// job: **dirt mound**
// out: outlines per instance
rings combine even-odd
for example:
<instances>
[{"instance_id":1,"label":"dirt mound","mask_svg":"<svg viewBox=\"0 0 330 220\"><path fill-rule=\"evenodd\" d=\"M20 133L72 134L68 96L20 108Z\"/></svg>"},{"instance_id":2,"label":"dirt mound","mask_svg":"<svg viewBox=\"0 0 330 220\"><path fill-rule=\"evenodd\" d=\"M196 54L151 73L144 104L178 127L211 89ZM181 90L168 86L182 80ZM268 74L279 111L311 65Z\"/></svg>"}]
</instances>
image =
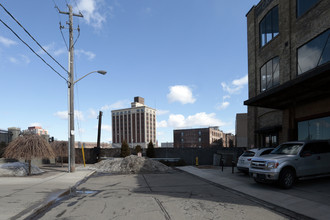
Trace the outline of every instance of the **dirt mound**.
<instances>
[{"instance_id":1,"label":"dirt mound","mask_svg":"<svg viewBox=\"0 0 330 220\"><path fill-rule=\"evenodd\" d=\"M28 163L16 162L12 162L14 163L8 163L0 164L0 176L7 176L5 177L14 176L27 176L28 174ZM32 175L39 174L43 173L44 171L40 169L36 166L35 165L31 165L31 173Z\"/></svg>"},{"instance_id":2,"label":"dirt mound","mask_svg":"<svg viewBox=\"0 0 330 220\"><path fill-rule=\"evenodd\" d=\"M133 155L127 157L123 158L117 158L109 159L101 161L98 163L96 163L92 169L98 172L122 173L126 174L127 173L151 173L168 172L172 169L163 164L157 161L150 159Z\"/></svg>"}]
</instances>

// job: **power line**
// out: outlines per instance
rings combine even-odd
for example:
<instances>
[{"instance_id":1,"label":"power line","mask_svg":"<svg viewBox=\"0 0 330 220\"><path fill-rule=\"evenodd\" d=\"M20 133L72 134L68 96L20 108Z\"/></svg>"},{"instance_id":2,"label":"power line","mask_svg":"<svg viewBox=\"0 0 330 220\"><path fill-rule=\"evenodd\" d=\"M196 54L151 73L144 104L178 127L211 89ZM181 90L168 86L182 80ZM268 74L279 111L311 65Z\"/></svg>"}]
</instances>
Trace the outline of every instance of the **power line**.
<instances>
[{"instance_id":1,"label":"power line","mask_svg":"<svg viewBox=\"0 0 330 220\"><path fill-rule=\"evenodd\" d=\"M0 3L0 5L11 18L25 31L39 47L55 62L66 72L69 74L69 73L58 61L47 52L31 34L21 25L19 21L17 21L15 17Z\"/></svg>"},{"instance_id":2,"label":"power line","mask_svg":"<svg viewBox=\"0 0 330 220\"><path fill-rule=\"evenodd\" d=\"M49 64L38 54L23 40L21 39L17 33L8 26L5 22L0 19L0 22L8 28L19 40L23 43L36 55L48 66L56 73L67 82L69 81L58 72Z\"/></svg>"},{"instance_id":3,"label":"power line","mask_svg":"<svg viewBox=\"0 0 330 220\"><path fill-rule=\"evenodd\" d=\"M61 20L62 22L61 18L57 12L58 17L60 21L59 23L60 27L60 31L62 36L62 38L66 46L67 50L69 50L68 46L63 34L62 29ZM55 8L54 6L55 10L60 11L59 8L56 3L55 0L52 0L55 6Z\"/></svg>"}]
</instances>

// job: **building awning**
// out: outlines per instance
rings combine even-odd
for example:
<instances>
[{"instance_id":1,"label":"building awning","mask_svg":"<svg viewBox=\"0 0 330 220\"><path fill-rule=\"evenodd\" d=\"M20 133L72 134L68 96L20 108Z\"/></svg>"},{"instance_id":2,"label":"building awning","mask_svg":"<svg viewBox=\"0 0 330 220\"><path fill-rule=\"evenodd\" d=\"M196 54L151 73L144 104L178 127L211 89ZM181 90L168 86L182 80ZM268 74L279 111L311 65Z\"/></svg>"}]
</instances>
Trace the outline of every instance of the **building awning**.
<instances>
[{"instance_id":1,"label":"building awning","mask_svg":"<svg viewBox=\"0 0 330 220\"><path fill-rule=\"evenodd\" d=\"M264 134L272 133L277 132L281 130L282 130L282 126L280 125L276 125L278 126L265 127L258 129L255 130L255 133Z\"/></svg>"},{"instance_id":2,"label":"building awning","mask_svg":"<svg viewBox=\"0 0 330 220\"><path fill-rule=\"evenodd\" d=\"M278 86L261 93L258 95L245 101L244 105L277 109L283 109L287 108L294 103L303 103L321 99L330 96L330 63L318 67L310 71L300 75L296 78Z\"/></svg>"}]
</instances>

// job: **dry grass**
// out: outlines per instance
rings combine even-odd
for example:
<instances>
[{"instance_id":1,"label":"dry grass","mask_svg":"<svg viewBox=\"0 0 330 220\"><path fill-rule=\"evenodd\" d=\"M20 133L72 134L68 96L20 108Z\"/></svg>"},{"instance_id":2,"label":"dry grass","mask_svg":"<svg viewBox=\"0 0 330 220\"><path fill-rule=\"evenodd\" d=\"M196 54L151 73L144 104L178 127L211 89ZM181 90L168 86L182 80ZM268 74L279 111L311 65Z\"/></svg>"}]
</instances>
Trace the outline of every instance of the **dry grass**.
<instances>
[{"instance_id":1,"label":"dry grass","mask_svg":"<svg viewBox=\"0 0 330 220\"><path fill-rule=\"evenodd\" d=\"M51 146L54 151L56 156L59 157L64 157L68 156L68 142L66 141L55 141L51 143Z\"/></svg>"},{"instance_id":2,"label":"dry grass","mask_svg":"<svg viewBox=\"0 0 330 220\"><path fill-rule=\"evenodd\" d=\"M35 135L24 135L26 136L21 136L16 139L9 144L4 153L5 158L30 160L34 158L54 158L55 154L49 143L43 138L41 136Z\"/></svg>"}]
</instances>

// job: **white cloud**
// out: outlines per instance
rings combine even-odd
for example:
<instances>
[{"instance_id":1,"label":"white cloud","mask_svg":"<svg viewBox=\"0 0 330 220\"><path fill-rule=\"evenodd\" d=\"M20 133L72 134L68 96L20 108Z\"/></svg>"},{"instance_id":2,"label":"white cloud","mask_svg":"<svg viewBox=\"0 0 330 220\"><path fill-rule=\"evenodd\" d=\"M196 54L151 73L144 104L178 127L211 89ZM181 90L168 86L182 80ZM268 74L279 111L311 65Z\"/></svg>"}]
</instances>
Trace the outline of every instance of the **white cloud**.
<instances>
[{"instance_id":1,"label":"white cloud","mask_svg":"<svg viewBox=\"0 0 330 220\"><path fill-rule=\"evenodd\" d=\"M53 114L57 117L64 120L68 120L68 111L59 111ZM76 110L75 109L74 114L75 119L83 121L85 120L84 117L83 113L80 111Z\"/></svg>"},{"instance_id":2,"label":"white cloud","mask_svg":"<svg viewBox=\"0 0 330 220\"><path fill-rule=\"evenodd\" d=\"M41 123L37 122L33 122L35 123L32 123L28 126L30 127L37 126L38 127L42 127Z\"/></svg>"},{"instance_id":3,"label":"white cloud","mask_svg":"<svg viewBox=\"0 0 330 220\"><path fill-rule=\"evenodd\" d=\"M227 85L227 83L223 82L221 83L223 90L229 93L230 94L239 94L240 92L243 88L248 82L248 75L245 75L245 76L239 79L233 80L231 83L231 85Z\"/></svg>"},{"instance_id":4,"label":"white cloud","mask_svg":"<svg viewBox=\"0 0 330 220\"><path fill-rule=\"evenodd\" d=\"M80 10L84 17L84 19L88 25L90 25L97 29L101 29L103 25L106 21L106 17L105 13L102 13L100 9L105 8L104 5L105 4L104 0L79 0L77 6L74 11L76 11ZM109 10L113 9L110 6Z\"/></svg>"},{"instance_id":5,"label":"white cloud","mask_svg":"<svg viewBox=\"0 0 330 220\"><path fill-rule=\"evenodd\" d=\"M0 36L0 43L7 47L14 45L15 45L18 43L10 39Z\"/></svg>"},{"instance_id":6,"label":"white cloud","mask_svg":"<svg viewBox=\"0 0 330 220\"><path fill-rule=\"evenodd\" d=\"M194 115L188 116L186 119L183 115L179 114L171 114L169 117L168 121L168 125L175 128L179 128L196 127L215 126L221 126L225 125L225 123L218 119L216 117L215 113L212 113L208 114L204 112L200 112L202 113L197 113Z\"/></svg>"},{"instance_id":7,"label":"white cloud","mask_svg":"<svg viewBox=\"0 0 330 220\"><path fill-rule=\"evenodd\" d=\"M55 42L53 42L47 45L44 45L42 46L50 55L52 51L54 51L55 46ZM38 52L39 55L47 54L43 51L45 50L40 49Z\"/></svg>"},{"instance_id":8,"label":"white cloud","mask_svg":"<svg viewBox=\"0 0 330 220\"><path fill-rule=\"evenodd\" d=\"M24 62L25 64L29 64L31 61L29 57L25 55L21 54L20 56L23 63Z\"/></svg>"},{"instance_id":9,"label":"white cloud","mask_svg":"<svg viewBox=\"0 0 330 220\"><path fill-rule=\"evenodd\" d=\"M233 80L232 84L236 86L243 86L247 84L248 82L248 75L245 75L245 76L239 79Z\"/></svg>"},{"instance_id":10,"label":"white cloud","mask_svg":"<svg viewBox=\"0 0 330 220\"><path fill-rule=\"evenodd\" d=\"M224 101L216 107L218 108L216 109L221 110L225 109L231 104L227 101Z\"/></svg>"},{"instance_id":11,"label":"white cloud","mask_svg":"<svg viewBox=\"0 0 330 220\"><path fill-rule=\"evenodd\" d=\"M161 110L157 109L157 113L156 111L157 115L164 115L169 113L169 110Z\"/></svg>"},{"instance_id":12,"label":"white cloud","mask_svg":"<svg viewBox=\"0 0 330 220\"><path fill-rule=\"evenodd\" d=\"M79 128L78 131L81 135L82 134L86 132L87 131L83 128Z\"/></svg>"},{"instance_id":13,"label":"white cloud","mask_svg":"<svg viewBox=\"0 0 330 220\"><path fill-rule=\"evenodd\" d=\"M59 111L55 113L54 112L54 116L55 116L61 119L67 120L68 118L68 112L66 111Z\"/></svg>"},{"instance_id":14,"label":"white cloud","mask_svg":"<svg viewBox=\"0 0 330 220\"><path fill-rule=\"evenodd\" d=\"M63 54L67 53L67 49L65 48L61 48L56 50L55 49L54 54L55 56L59 56Z\"/></svg>"},{"instance_id":15,"label":"white cloud","mask_svg":"<svg viewBox=\"0 0 330 220\"><path fill-rule=\"evenodd\" d=\"M102 108L101 106L101 111L105 111L113 109L118 109L125 108L129 107L130 101L128 100L122 100L118 101L112 104L103 106Z\"/></svg>"},{"instance_id":16,"label":"white cloud","mask_svg":"<svg viewBox=\"0 0 330 220\"><path fill-rule=\"evenodd\" d=\"M76 50L75 51L76 55L79 56L84 55L86 56L88 60L93 60L95 58L96 54L90 51L86 51L82 49L78 49Z\"/></svg>"},{"instance_id":17,"label":"white cloud","mask_svg":"<svg viewBox=\"0 0 330 220\"><path fill-rule=\"evenodd\" d=\"M93 119L97 118L98 114L97 113L94 109L89 109L88 113L89 112L88 118L95 118Z\"/></svg>"},{"instance_id":18,"label":"white cloud","mask_svg":"<svg viewBox=\"0 0 330 220\"><path fill-rule=\"evenodd\" d=\"M189 103L191 104L195 102L196 100L193 96L191 89L187 86L181 85L175 85L177 86L173 86L169 87L170 92L167 96L167 98L170 103L175 102L179 102L183 104L187 104Z\"/></svg>"},{"instance_id":19,"label":"white cloud","mask_svg":"<svg viewBox=\"0 0 330 220\"><path fill-rule=\"evenodd\" d=\"M112 131L112 129L111 125L102 124L102 128L101 126L102 130L104 130L110 132Z\"/></svg>"},{"instance_id":20,"label":"white cloud","mask_svg":"<svg viewBox=\"0 0 330 220\"><path fill-rule=\"evenodd\" d=\"M223 99L222 103L218 104L216 108L216 109L221 110L225 109L231 104L227 101L225 100L230 99L230 96L229 95L225 95L224 97L223 95Z\"/></svg>"},{"instance_id":21,"label":"white cloud","mask_svg":"<svg viewBox=\"0 0 330 220\"><path fill-rule=\"evenodd\" d=\"M16 64L29 64L31 62L28 56L20 54L17 58L15 57L10 57L8 58L11 63Z\"/></svg>"},{"instance_id":22,"label":"white cloud","mask_svg":"<svg viewBox=\"0 0 330 220\"><path fill-rule=\"evenodd\" d=\"M225 95L224 97L223 95L223 100L229 99L231 97L229 95Z\"/></svg>"},{"instance_id":23,"label":"white cloud","mask_svg":"<svg viewBox=\"0 0 330 220\"><path fill-rule=\"evenodd\" d=\"M9 57L9 61L14 64L18 64L19 63L18 59L17 59L13 57Z\"/></svg>"},{"instance_id":24,"label":"white cloud","mask_svg":"<svg viewBox=\"0 0 330 220\"><path fill-rule=\"evenodd\" d=\"M167 121L165 120L161 120L163 121L157 122L156 126L158 127L156 128L162 128L167 127Z\"/></svg>"},{"instance_id":25,"label":"white cloud","mask_svg":"<svg viewBox=\"0 0 330 220\"><path fill-rule=\"evenodd\" d=\"M184 116L180 114L171 114L169 117L168 121L168 125L172 127L176 128L180 127L178 128L186 127L186 123L185 119L186 120Z\"/></svg>"},{"instance_id":26,"label":"white cloud","mask_svg":"<svg viewBox=\"0 0 330 220\"><path fill-rule=\"evenodd\" d=\"M46 45L41 46L48 52L48 53L55 56L59 56L66 53L67 51L67 49L63 47L61 48L56 48L56 43L54 42L51 43ZM37 53L40 55L42 55L46 54L44 50L40 49Z\"/></svg>"}]
</instances>

